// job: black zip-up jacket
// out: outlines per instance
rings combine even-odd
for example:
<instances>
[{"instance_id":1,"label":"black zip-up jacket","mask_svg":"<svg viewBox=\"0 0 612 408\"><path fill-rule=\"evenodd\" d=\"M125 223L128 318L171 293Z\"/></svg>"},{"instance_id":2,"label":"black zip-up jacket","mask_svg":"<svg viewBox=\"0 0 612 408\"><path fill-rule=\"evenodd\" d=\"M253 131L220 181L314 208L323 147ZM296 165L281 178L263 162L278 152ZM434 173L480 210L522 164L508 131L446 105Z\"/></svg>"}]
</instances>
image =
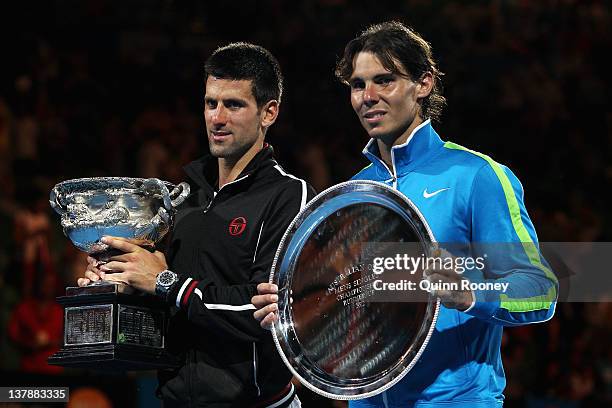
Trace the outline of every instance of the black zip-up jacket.
<instances>
[{"instance_id":1,"label":"black zip-up jacket","mask_svg":"<svg viewBox=\"0 0 612 408\"><path fill-rule=\"evenodd\" d=\"M177 310L170 320L167 342L170 351L180 356L184 363L179 369L159 371L158 396L164 400L164 407L266 407L282 401L277 407L285 407L293 398L294 389L290 382L292 376L279 356L270 333L262 329L253 317L254 307L251 303L257 284L267 281L276 250L284 233L295 216L314 194L313 189L304 181L287 174L274 159L272 148L267 145L251 161L235 181L224 185L217 193L214 188L218 175L217 159L208 155L185 167L192 191L185 204L178 212L167 252L168 268L180 275L179 283L169 292L168 300Z\"/></svg>"}]
</instances>

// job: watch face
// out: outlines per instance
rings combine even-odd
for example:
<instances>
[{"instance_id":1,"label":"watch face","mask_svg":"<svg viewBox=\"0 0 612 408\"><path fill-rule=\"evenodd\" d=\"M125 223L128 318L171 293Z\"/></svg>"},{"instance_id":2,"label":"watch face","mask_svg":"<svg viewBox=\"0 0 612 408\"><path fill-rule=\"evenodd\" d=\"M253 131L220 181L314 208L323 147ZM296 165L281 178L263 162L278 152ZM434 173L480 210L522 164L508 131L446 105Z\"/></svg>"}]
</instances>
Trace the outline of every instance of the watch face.
<instances>
[{"instance_id":1,"label":"watch face","mask_svg":"<svg viewBox=\"0 0 612 408\"><path fill-rule=\"evenodd\" d=\"M162 272L159 276L159 281L160 285L167 286L171 285L174 281L175 280L175 276L173 273L165 271L166 272Z\"/></svg>"}]
</instances>

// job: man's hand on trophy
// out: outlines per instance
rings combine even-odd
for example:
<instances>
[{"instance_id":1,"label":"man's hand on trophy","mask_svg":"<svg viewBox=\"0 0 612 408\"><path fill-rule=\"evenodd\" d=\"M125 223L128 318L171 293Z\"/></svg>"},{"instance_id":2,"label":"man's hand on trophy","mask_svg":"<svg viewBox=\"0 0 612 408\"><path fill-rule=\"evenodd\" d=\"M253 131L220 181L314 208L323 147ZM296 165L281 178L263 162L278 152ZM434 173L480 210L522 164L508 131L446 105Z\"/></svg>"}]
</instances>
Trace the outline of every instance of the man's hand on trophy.
<instances>
[{"instance_id":1,"label":"man's hand on trophy","mask_svg":"<svg viewBox=\"0 0 612 408\"><path fill-rule=\"evenodd\" d=\"M123 254L111 257L108 263L98 266L97 268L105 280L122 283L149 294L155 294L155 288L157 275L168 267L164 256L160 251L151 252L141 247L130 242L126 238L112 237L103 237L101 241L113 248L120 250ZM101 276L93 269L88 266L88 271ZM86 274L87 278L94 277L90 274Z\"/></svg>"},{"instance_id":2,"label":"man's hand on trophy","mask_svg":"<svg viewBox=\"0 0 612 408\"><path fill-rule=\"evenodd\" d=\"M430 283L430 285L435 288L432 291L435 296L439 297L443 305L448 308L464 311L472 305L473 301L473 296L472 291L460 289L462 280L466 279L452 270L438 269L429 269L424 271L424 276Z\"/></svg>"},{"instance_id":3,"label":"man's hand on trophy","mask_svg":"<svg viewBox=\"0 0 612 408\"><path fill-rule=\"evenodd\" d=\"M86 286L94 282L97 282L104 279L105 273L98 268L99 262L92 257L88 256L87 259L88 264L85 273L84 272L85 277L78 278L77 283L80 287Z\"/></svg>"},{"instance_id":4,"label":"man's hand on trophy","mask_svg":"<svg viewBox=\"0 0 612 408\"><path fill-rule=\"evenodd\" d=\"M84 272L85 277L78 278L77 283L79 287L87 286L93 283L98 283L109 282L105 279L106 273L98 268L104 262L101 262L92 257L88 256L87 259L88 264L85 273ZM130 294L135 292L134 288L124 283L119 283L119 287L118 289L119 293Z\"/></svg>"},{"instance_id":5,"label":"man's hand on trophy","mask_svg":"<svg viewBox=\"0 0 612 408\"><path fill-rule=\"evenodd\" d=\"M278 297L278 289L277 285L266 283L260 283L257 287L258 295L253 296L251 300L252 304L257 308L253 315L255 319L259 321L262 328L269 330L271 329L273 324L278 318L277 311L278 313L278 303L277 305Z\"/></svg>"},{"instance_id":6,"label":"man's hand on trophy","mask_svg":"<svg viewBox=\"0 0 612 408\"><path fill-rule=\"evenodd\" d=\"M450 309L455 309L463 311L469 308L474 301L474 295L471 290L466 290L462 289L461 282L467 279L462 276L463 271L454 268L440 267L441 268L434 267L423 270L423 278L429 281L430 293L440 298L443 305ZM456 257L446 250L442 248L437 248L432 252L432 256L440 260L439 265L447 265L449 262L453 265L457 265Z\"/></svg>"}]
</instances>

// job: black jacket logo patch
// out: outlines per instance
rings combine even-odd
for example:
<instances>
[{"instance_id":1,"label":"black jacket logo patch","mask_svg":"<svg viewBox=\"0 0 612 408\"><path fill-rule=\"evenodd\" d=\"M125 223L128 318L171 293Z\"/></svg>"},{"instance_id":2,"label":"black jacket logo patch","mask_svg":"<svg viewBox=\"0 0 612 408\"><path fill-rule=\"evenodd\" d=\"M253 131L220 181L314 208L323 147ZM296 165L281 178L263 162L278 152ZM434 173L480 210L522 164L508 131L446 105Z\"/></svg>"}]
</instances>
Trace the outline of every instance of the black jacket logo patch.
<instances>
[{"instance_id":1,"label":"black jacket logo patch","mask_svg":"<svg viewBox=\"0 0 612 408\"><path fill-rule=\"evenodd\" d=\"M244 231L246 227L247 223L247 220L243 217L236 217L230 222L228 230L230 235L235 236L241 235Z\"/></svg>"}]
</instances>

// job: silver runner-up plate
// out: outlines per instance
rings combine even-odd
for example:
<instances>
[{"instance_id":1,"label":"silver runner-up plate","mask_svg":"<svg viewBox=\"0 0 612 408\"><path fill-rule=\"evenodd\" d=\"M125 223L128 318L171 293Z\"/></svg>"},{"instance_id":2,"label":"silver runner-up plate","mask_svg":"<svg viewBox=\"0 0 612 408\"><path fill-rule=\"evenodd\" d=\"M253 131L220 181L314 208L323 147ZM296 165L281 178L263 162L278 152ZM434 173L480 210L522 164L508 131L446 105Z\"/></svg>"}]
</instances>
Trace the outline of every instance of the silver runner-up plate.
<instances>
[{"instance_id":1,"label":"silver runner-up plate","mask_svg":"<svg viewBox=\"0 0 612 408\"><path fill-rule=\"evenodd\" d=\"M372 284L383 275L373 273L372 261L377 254L384 253L385 244L408 243L427 256L435 247L435 240L430 228L416 206L401 193L382 183L371 181L349 181L334 186L317 195L295 218L282 238L272 266L270 282L279 286L278 300L279 318L273 325L272 332L277 349L288 368L309 389L328 398L343 400L361 399L379 394L395 384L410 371L424 350L434 329L439 309L439 300L426 292L421 292L421 300L405 300L409 292L400 300L387 298Z\"/></svg>"}]
</instances>

